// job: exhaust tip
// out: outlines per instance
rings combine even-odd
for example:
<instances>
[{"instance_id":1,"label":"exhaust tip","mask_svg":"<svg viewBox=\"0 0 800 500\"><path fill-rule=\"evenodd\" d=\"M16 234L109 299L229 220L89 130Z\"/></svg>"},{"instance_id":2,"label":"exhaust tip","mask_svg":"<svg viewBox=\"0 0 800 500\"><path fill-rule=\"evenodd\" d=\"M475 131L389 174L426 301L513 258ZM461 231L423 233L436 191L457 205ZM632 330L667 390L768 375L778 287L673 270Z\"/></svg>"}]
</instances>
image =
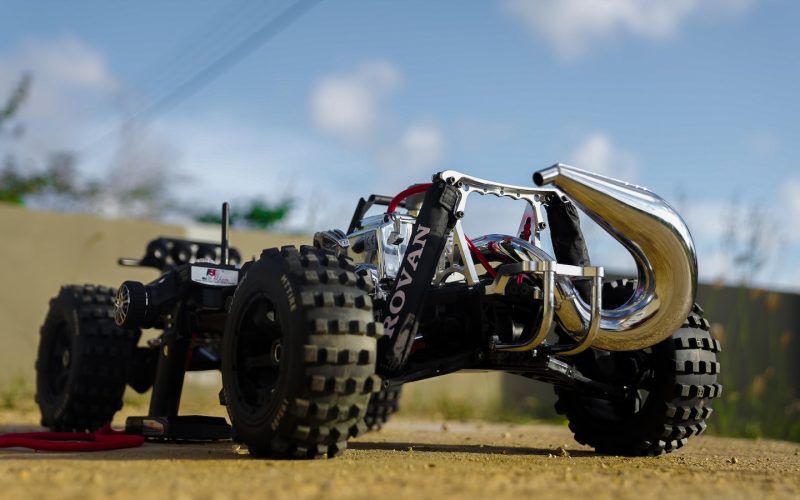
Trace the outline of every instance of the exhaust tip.
<instances>
[{"instance_id":1,"label":"exhaust tip","mask_svg":"<svg viewBox=\"0 0 800 500\"><path fill-rule=\"evenodd\" d=\"M534 173L533 176L533 181L537 186L541 186L552 183L560 176L561 172L560 168L562 164L556 164L552 166Z\"/></svg>"}]
</instances>

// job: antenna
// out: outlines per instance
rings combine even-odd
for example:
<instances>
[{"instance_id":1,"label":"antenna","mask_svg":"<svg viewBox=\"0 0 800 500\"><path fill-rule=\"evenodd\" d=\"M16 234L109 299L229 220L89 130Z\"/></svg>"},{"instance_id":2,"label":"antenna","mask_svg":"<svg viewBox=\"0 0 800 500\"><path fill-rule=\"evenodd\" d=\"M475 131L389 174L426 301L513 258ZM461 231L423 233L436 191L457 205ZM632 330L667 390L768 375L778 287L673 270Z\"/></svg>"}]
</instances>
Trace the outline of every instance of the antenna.
<instances>
[{"instance_id":1,"label":"antenna","mask_svg":"<svg viewBox=\"0 0 800 500\"><path fill-rule=\"evenodd\" d=\"M229 265L229 210L229 203L225 201L222 205L221 228L221 252L220 259L222 265Z\"/></svg>"}]
</instances>

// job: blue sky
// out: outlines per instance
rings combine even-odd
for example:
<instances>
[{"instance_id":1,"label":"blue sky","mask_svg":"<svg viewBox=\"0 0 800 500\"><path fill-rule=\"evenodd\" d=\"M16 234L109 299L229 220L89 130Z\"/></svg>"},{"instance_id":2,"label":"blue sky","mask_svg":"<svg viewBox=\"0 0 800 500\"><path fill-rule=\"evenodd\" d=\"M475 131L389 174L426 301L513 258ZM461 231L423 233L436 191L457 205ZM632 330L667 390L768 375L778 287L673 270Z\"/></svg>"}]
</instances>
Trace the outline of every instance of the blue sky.
<instances>
[{"instance_id":1,"label":"blue sky","mask_svg":"<svg viewBox=\"0 0 800 500\"><path fill-rule=\"evenodd\" d=\"M800 3L787 0L643 0L345 1L324 0L291 26L203 88L172 107L148 115L138 123L127 161L146 171L166 166L181 175L177 194L190 204L213 206L223 199L294 196L298 205L283 229L304 230L346 225L357 197L374 192L391 193L449 167L508 183L529 184L531 172L560 160L646 186L677 206L688 221L698 246L702 278L732 282L744 278L800 291L800 101L796 95L800 86ZM32 159L61 148L77 150L86 175L104 176L118 159L119 127L125 117L143 111L293 1L31 2L10 0L0 18L0 95L5 95L23 70L33 71L34 81L23 142L0 144ZM509 231L517 225L520 207L490 201L476 203L469 228L472 233ZM627 258L594 228L587 229L596 263L614 268L627 265ZM766 261L751 277L738 257L754 233L761 242L756 253ZM108 214L124 212L109 199Z\"/></svg>"}]
</instances>

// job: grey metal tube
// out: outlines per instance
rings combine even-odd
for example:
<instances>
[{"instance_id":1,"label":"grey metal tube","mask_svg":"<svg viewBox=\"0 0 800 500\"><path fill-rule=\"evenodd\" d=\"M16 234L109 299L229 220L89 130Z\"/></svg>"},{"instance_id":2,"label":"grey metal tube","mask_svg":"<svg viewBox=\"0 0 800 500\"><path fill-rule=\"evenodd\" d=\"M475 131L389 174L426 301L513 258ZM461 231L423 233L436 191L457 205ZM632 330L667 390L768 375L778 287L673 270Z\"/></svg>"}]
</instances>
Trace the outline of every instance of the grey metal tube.
<instances>
[{"instance_id":1,"label":"grey metal tube","mask_svg":"<svg viewBox=\"0 0 800 500\"><path fill-rule=\"evenodd\" d=\"M591 218L629 251L638 268L638 285L633 297L620 308L602 311L600 330L593 343L593 347L615 351L637 350L650 346L668 337L681 326L691 310L697 287L697 261L692 237L683 219L661 198L647 189L563 164L557 164L534 174L533 180L538 185L552 184L567 195ZM589 318L591 313L589 305L576 297L581 316ZM565 315L572 308L564 308Z\"/></svg>"}]
</instances>

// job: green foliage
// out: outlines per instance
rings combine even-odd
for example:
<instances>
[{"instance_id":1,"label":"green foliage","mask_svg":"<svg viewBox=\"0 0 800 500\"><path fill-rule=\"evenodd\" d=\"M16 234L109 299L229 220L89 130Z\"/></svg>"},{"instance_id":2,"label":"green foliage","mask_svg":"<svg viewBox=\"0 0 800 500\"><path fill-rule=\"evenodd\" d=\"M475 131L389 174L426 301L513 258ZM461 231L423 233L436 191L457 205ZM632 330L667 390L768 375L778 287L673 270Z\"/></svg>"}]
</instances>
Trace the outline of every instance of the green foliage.
<instances>
[{"instance_id":1,"label":"green foliage","mask_svg":"<svg viewBox=\"0 0 800 500\"><path fill-rule=\"evenodd\" d=\"M159 218L168 214L184 214L191 211L175 203L171 188L179 176L171 167L163 151L151 150L142 146L144 131L135 127L127 127L123 132L122 141L109 168L109 178L102 180L90 179L80 175L75 167L75 155L67 152L51 155L45 165L33 164L18 165L13 153L7 154L0 166L0 203L75 211L95 211L111 200L129 217ZM285 219L292 207L289 199L273 204L260 200L253 200L232 212L231 221L234 226L261 229L266 229ZM22 132L21 124L17 123L20 109L27 100L32 82L31 74L24 74L5 101L0 103L0 140L16 140ZM202 213L194 218L200 222L220 223L220 215L215 213Z\"/></svg>"},{"instance_id":2,"label":"green foliage","mask_svg":"<svg viewBox=\"0 0 800 500\"><path fill-rule=\"evenodd\" d=\"M441 394L435 402L436 413L446 420L452 420L465 421L476 418L478 413L477 408L471 402L452 398L445 394Z\"/></svg>"},{"instance_id":3,"label":"green foliage","mask_svg":"<svg viewBox=\"0 0 800 500\"><path fill-rule=\"evenodd\" d=\"M25 196L32 193L38 192L46 183L46 178L38 175L26 176L18 172L12 167L6 166L0 173L0 202L9 203L17 205L23 205Z\"/></svg>"},{"instance_id":4,"label":"green foliage","mask_svg":"<svg viewBox=\"0 0 800 500\"><path fill-rule=\"evenodd\" d=\"M170 211L182 213L186 211L173 204L170 195L171 178L174 174L168 167L162 156L141 153L138 142L142 131L128 128L122 138L122 142L109 169L109 178L101 181L86 178L80 175L75 167L75 154L62 152L51 155L44 165L29 162L20 167L13 152L6 155L0 168L0 203L6 203L75 211L95 211L102 200L112 199L125 208L128 215L135 217L158 217ZM24 74L5 102L0 104L0 140L12 141L19 138L23 130L18 118L19 111L27 99L32 82L32 75Z\"/></svg>"},{"instance_id":5,"label":"green foliage","mask_svg":"<svg viewBox=\"0 0 800 500\"><path fill-rule=\"evenodd\" d=\"M67 153L58 153L51 155L45 168L34 171L26 168L24 172L19 169L13 156L7 156L4 160L4 164L0 169L0 202L18 205L24 205L28 197L43 194L73 199L84 197L87 193L77 187L77 180L74 155ZM13 122L28 96L32 82L31 74L24 74L4 104L0 108L0 133L5 132L4 127ZM18 129L15 135L20 133Z\"/></svg>"},{"instance_id":6,"label":"green foliage","mask_svg":"<svg viewBox=\"0 0 800 500\"><path fill-rule=\"evenodd\" d=\"M21 205L25 204L26 197L33 195L50 194L72 199L84 198L91 194L78 187L75 173L73 156L65 153L61 153L52 156L48 165L44 171L40 172L23 173L18 170L13 162L9 162L0 169L0 202Z\"/></svg>"},{"instance_id":7,"label":"green foliage","mask_svg":"<svg viewBox=\"0 0 800 500\"><path fill-rule=\"evenodd\" d=\"M22 404L33 400L33 391L24 376L18 376L14 378L0 390L0 408L7 410L17 409Z\"/></svg>"},{"instance_id":8,"label":"green foliage","mask_svg":"<svg viewBox=\"0 0 800 500\"><path fill-rule=\"evenodd\" d=\"M266 229L285 219L291 209L292 204L290 200L284 200L275 204L271 204L262 200L253 200L243 206L232 208L230 214L230 222L232 226L262 229ZM195 220L199 222L217 224L221 224L221 215L217 212L205 212L196 216Z\"/></svg>"}]
</instances>

